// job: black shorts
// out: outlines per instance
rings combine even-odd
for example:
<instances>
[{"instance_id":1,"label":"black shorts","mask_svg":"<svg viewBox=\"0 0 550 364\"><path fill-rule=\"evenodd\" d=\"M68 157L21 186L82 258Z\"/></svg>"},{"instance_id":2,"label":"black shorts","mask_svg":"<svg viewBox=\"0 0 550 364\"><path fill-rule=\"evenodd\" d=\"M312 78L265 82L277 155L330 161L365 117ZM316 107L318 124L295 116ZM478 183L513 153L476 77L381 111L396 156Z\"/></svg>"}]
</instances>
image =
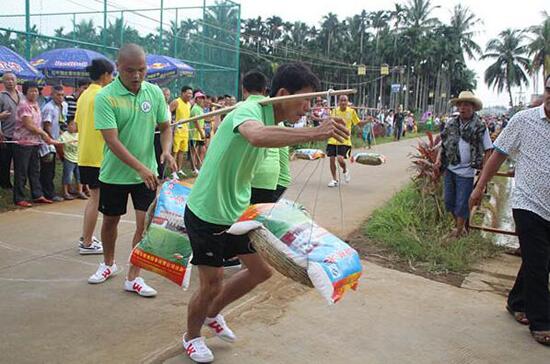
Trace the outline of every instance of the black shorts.
<instances>
[{"instance_id":1,"label":"black shorts","mask_svg":"<svg viewBox=\"0 0 550 364\"><path fill-rule=\"evenodd\" d=\"M281 198L285 191L286 191L287 187L284 187L280 185L277 185L277 187L275 191L274 190L274 195L275 201L277 201Z\"/></svg>"},{"instance_id":2,"label":"black shorts","mask_svg":"<svg viewBox=\"0 0 550 364\"><path fill-rule=\"evenodd\" d=\"M336 145L328 144L326 150L327 156L330 157L342 156L345 159L349 157L350 156L351 148L350 146L342 145Z\"/></svg>"},{"instance_id":3,"label":"black shorts","mask_svg":"<svg viewBox=\"0 0 550 364\"><path fill-rule=\"evenodd\" d=\"M250 204L267 203L273 203L277 201L277 199L275 195L276 191L277 190L273 190L257 188L252 187L251 190L251 195Z\"/></svg>"},{"instance_id":4,"label":"black shorts","mask_svg":"<svg viewBox=\"0 0 550 364\"><path fill-rule=\"evenodd\" d=\"M247 234L239 236L229 234L225 232L230 226L213 224L203 221L198 217L187 207L185 210L184 221L189 239L191 244L193 255L191 262L194 265L200 265L214 267L222 267L225 259L229 259L239 255L256 253Z\"/></svg>"},{"instance_id":5,"label":"black shorts","mask_svg":"<svg viewBox=\"0 0 550 364\"><path fill-rule=\"evenodd\" d=\"M189 141L189 145L192 147L199 146L204 146L205 144L206 143L202 140L192 140L192 139Z\"/></svg>"},{"instance_id":6,"label":"black shorts","mask_svg":"<svg viewBox=\"0 0 550 364\"><path fill-rule=\"evenodd\" d=\"M82 184L86 184L91 189L96 189L100 187L100 183L99 178L100 168L96 167L82 166L78 166L79 171L80 175L80 180Z\"/></svg>"},{"instance_id":7,"label":"black shorts","mask_svg":"<svg viewBox=\"0 0 550 364\"><path fill-rule=\"evenodd\" d=\"M128 200L128 196L130 193L133 203L134 209L140 211L146 211L154 200L156 196L156 191L148 189L144 183L138 184L111 184L100 182L100 190L99 211L108 216L120 216L126 214Z\"/></svg>"}]
</instances>

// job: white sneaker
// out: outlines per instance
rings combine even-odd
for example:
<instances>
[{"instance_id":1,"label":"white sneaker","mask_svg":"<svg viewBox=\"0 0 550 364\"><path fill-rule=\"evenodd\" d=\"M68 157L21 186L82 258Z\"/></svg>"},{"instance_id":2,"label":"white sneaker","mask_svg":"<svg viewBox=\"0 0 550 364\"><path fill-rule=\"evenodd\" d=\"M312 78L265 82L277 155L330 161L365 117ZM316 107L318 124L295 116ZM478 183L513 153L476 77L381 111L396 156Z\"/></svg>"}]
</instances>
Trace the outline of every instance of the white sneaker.
<instances>
[{"instance_id":1,"label":"white sneaker","mask_svg":"<svg viewBox=\"0 0 550 364\"><path fill-rule=\"evenodd\" d=\"M198 363L208 363L213 361L214 357L212 352L206 345L204 337L198 337L192 340L186 341L186 332L182 339L183 347L190 359Z\"/></svg>"},{"instance_id":2,"label":"white sneaker","mask_svg":"<svg viewBox=\"0 0 550 364\"><path fill-rule=\"evenodd\" d=\"M106 280L112 276L114 276L120 272L119 268L118 268L114 262L112 266L108 266L104 264L106 263L100 263L100 264L97 270L93 275L88 278L88 283L92 284L96 284L105 282Z\"/></svg>"},{"instance_id":3,"label":"white sneaker","mask_svg":"<svg viewBox=\"0 0 550 364\"><path fill-rule=\"evenodd\" d=\"M348 183L350 183L351 179L351 177L349 169L344 173L343 172L345 182Z\"/></svg>"},{"instance_id":4,"label":"white sneaker","mask_svg":"<svg viewBox=\"0 0 550 364\"><path fill-rule=\"evenodd\" d=\"M337 180L333 180L328 183L328 187L337 187L339 183Z\"/></svg>"},{"instance_id":5,"label":"white sneaker","mask_svg":"<svg viewBox=\"0 0 550 364\"><path fill-rule=\"evenodd\" d=\"M81 237L79 241L79 255L84 255L103 254L103 251L102 242L98 240L94 235L92 238L92 242L90 246L85 246L83 242L83 238Z\"/></svg>"},{"instance_id":6,"label":"white sneaker","mask_svg":"<svg viewBox=\"0 0 550 364\"><path fill-rule=\"evenodd\" d=\"M134 292L144 297L153 297L157 295L157 291L151 287L147 285L141 277L136 277L133 281L125 280L124 285L125 290L130 292Z\"/></svg>"},{"instance_id":7,"label":"white sneaker","mask_svg":"<svg viewBox=\"0 0 550 364\"><path fill-rule=\"evenodd\" d=\"M205 326L209 327L213 334L223 340L227 342L232 343L236 341L236 336L233 332L227 325L222 315L218 314L215 318L206 318L204 324Z\"/></svg>"}]
</instances>

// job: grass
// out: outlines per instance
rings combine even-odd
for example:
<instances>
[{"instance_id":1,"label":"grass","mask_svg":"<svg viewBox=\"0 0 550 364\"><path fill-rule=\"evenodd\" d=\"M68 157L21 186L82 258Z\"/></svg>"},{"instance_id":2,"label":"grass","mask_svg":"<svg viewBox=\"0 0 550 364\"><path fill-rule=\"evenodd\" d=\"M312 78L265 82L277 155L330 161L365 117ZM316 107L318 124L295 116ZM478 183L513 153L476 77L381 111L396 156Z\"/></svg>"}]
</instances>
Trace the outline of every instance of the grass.
<instances>
[{"instance_id":1,"label":"grass","mask_svg":"<svg viewBox=\"0 0 550 364\"><path fill-rule=\"evenodd\" d=\"M474 264L482 259L498 254L502 249L494 245L490 238L483 237L478 231L471 231L467 236L457 240L448 240L444 238L453 225L452 219L448 214L443 218L439 218L436 205L433 198L429 197L423 198L413 183L397 194L383 207L375 211L372 216L361 229L361 233L369 243L388 250L404 261L408 261L410 265L420 267L430 273L455 273L462 274L468 272Z\"/></svg>"}]
</instances>

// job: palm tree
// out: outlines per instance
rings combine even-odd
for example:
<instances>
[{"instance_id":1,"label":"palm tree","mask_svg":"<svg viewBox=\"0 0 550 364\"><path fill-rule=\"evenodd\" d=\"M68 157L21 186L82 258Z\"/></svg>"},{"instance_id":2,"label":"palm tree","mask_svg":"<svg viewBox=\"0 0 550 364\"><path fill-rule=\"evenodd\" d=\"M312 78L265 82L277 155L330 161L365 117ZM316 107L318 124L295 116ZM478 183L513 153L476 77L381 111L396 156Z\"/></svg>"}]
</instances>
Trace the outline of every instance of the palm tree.
<instances>
[{"instance_id":1,"label":"palm tree","mask_svg":"<svg viewBox=\"0 0 550 364\"><path fill-rule=\"evenodd\" d=\"M527 47L523 43L526 37L523 31L510 29L507 29L499 33L499 38L492 39L488 43L484 54L480 59L495 59L494 63L485 70L485 81L489 87L496 88L499 94L506 88L510 99L510 106L513 106L513 100L511 90L513 86L521 86L528 83L526 71L530 68L530 60L524 56L527 52Z\"/></svg>"},{"instance_id":2,"label":"palm tree","mask_svg":"<svg viewBox=\"0 0 550 364\"><path fill-rule=\"evenodd\" d=\"M533 72L538 73L542 67L544 78L550 73L550 14L543 12L545 19L541 25L533 26L529 29L535 36L529 45L529 55L532 59Z\"/></svg>"},{"instance_id":3,"label":"palm tree","mask_svg":"<svg viewBox=\"0 0 550 364\"><path fill-rule=\"evenodd\" d=\"M475 58L475 55L482 54L482 49L473 39L476 32L474 30L477 25L481 23L481 20L472 13L468 7L463 7L460 3L454 7L451 19L451 27L453 35L453 40L461 49L463 51L467 54L469 58Z\"/></svg>"}]
</instances>

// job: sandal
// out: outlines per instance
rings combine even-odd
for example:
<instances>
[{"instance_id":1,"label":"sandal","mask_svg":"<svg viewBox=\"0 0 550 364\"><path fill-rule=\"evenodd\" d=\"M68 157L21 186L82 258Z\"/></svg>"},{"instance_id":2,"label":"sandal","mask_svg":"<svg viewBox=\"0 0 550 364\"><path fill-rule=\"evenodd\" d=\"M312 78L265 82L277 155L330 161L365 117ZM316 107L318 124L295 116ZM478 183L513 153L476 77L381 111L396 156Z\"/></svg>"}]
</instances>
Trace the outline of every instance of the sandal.
<instances>
[{"instance_id":1,"label":"sandal","mask_svg":"<svg viewBox=\"0 0 550 364\"><path fill-rule=\"evenodd\" d=\"M541 344L546 346L550 346L550 331L548 330L546 331L531 331L531 334L535 340L536 341Z\"/></svg>"},{"instance_id":2,"label":"sandal","mask_svg":"<svg viewBox=\"0 0 550 364\"><path fill-rule=\"evenodd\" d=\"M506 306L506 310L512 315L517 322L523 325L529 325L529 320L528 320L525 312L517 311L513 311L510 306Z\"/></svg>"}]
</instances>

